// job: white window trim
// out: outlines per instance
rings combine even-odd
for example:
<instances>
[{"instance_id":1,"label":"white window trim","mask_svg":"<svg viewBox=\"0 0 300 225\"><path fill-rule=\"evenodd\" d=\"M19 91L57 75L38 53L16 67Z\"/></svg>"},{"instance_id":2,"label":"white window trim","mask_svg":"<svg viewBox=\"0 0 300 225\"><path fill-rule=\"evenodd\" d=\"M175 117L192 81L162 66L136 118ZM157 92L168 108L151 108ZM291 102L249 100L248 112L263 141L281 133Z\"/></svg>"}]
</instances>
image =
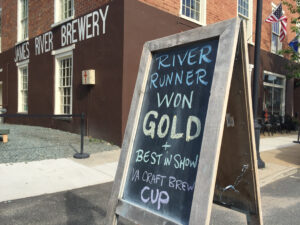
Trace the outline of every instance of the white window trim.
<instances>
[{"instance_id":1,"label":"white window trim","mask_svg":"<svg viewBox=\"0 0 300 225\"><path fill-rule=\"evenodd\" d=\"M56 22L51 25L51 28L54 28L59 26L74 19L76 17L73 16L71 17L70 17L66 19Z\"/></svg>"},{"instance_id":2,"label":"white window trim","mask_svg":"<svg viewBox=\"0 0 300 225\"><path fill-rule=\"evenodd\" d=\"M204 26L206 26L206 13L207 15L206 4L207 0L201 0L200 3L200 18L199 16L200 21L198 21L182 14L182 0L180 0L180 3L179 16L182 18L197 24Z\"/></svg>"},{"instance_id":3,"label":"white window trim","mask_svg":"<svg viewBox=\"0 0 300 225\"><path fill-rule=\"evenodd\" d=\"M21 3L20 1L22 0L18 0L17 5L17 44L21 43L28 39L29 33L28 35L28 30L27 31L27 37L25 38L22 37L21 20ZM27 30L29 25L29 5L27 8L28 12L27 13ZM28 0L27 3L28 5Z\"/></svg>"},{"instance_id":4,"label":"white window trim","mask_svg":"<svg viewBox=\"0 0 300 225\"><path fill-rule=\"evenodd\" d=\"M61 49L51 51L53 56L54 54L55 58L55 75L54 100L54 113L55 115L59 115L63 114L60 110L60 97L58 87L59 89L59 83L58 85L59 80L58 78L59 74L59 70L60 64L59 66L59 61L65 58L69 58L70 57L72 61L72 69L71 86L71 90L70 109L70 114L72 114L73 110L73 70L74 66L73 55L73 49L75 49L75 44L72 45Z\"/></svg>"},{"instance_id":5,"label":"white window trim","mask_svg":"<svg viewBox=\"0 0 300 225\"><path fill-rule=\"evenodd\" d=\"M28 108L27 111L22 110L22 102L20 98L21 96L21 78L20 80L21 76L20 70L26 67L27 67L27 108L28 106L28 92L29 70L29 60L26 60L20 63L17 63L18 71L18 97L17 112L21 114L28 114Z\"/></svg>"},{"instance_id":6,"label":"white window trim","mask_svg":"<svg viewBox=\"0 0 300 225\"><path fill-rule=\"evenodd\" d=\"M253 76L252 75L252 72L254 68L254 65L253 64L249 64L249 77Z\"/></svg>"},{"instance_id":7,"label":"white window trim","mask_svg":"<svg viewBox=\"0 0 300 225\"><path fill-rule=\"evenodd\" d=\"M50 26L53 28L62 24L69 21L74 19L75 17L75 3L73 0L73 15L70 17L63 19L62 20L61 9L61 5L59 1L61 0L54 0L54 23Z\"/></svg>"},{"instance_id":8,"label":"white window trim","mask_svg":"<svg viewBox=\"0 0 300 225\"><path fill-rule=\"evenodd\" d=\"M246 29L247 41L248 43L254 45L253 38L253 0L249 0L249 8L248 10L249 16L248 18L241 14L239 14L238 7L238 0L237 1L237 15L243 17L248 20L250 21L247 21L247 31ZM249 22L249 27L248 25Z\"/></svg>"},{"instance_id":9,"label":"white window trim","mask_svg":"<svg viewBox=\"0 0 300 225\"><path fill-rule=\"evenodd\" d=\"M283 100L281 104L281 115L284 116L285 114L285 110L286 94L286 76L285 76L281 74L276 73L264 70L263 73L264 74L266 74L276 76L280 78L283 78L283 83L282 85L267 83L269 82L263 82L263 85L266 86L280 88L284 89L283 90L283 97L282 95Z\"/></svg>"},{"instance_id":10,"label":"white window trim","mask_svg":"<svg viewBox=\"0 0 300 225\"><path fill-rule=\"evenodd\" d=\"M17 68L18 67L23 67L28 64L29 64L29 59L16 63Z\"/></svg>"},{"instance_id":11,"label":"white window trim","mask_svg":"<svg viewBox=\"0 0 300 225\"><path fill-rule=\"evenodd\" d=\"M51 54L56 56L59 55L66 53L69 54L67 53L75 49L76 45L74 44L71 45L60 49L54 50L52 50ZM62 57L64 56L59 56Z\"/></svg>"}]
</instances>

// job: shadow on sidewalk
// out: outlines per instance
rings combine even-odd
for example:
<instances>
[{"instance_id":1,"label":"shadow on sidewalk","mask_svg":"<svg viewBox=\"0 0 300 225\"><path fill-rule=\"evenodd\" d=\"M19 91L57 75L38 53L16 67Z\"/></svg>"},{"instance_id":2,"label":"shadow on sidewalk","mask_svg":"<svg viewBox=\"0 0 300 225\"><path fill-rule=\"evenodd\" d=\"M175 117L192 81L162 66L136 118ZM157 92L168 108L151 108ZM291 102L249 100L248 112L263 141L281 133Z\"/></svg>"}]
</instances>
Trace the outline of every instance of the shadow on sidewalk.
<instances>
[{"instance_id":1,"label":"shadow on sidewalk","mask_svg":"<svg viewBox=\"0 0 300 225\"><path fill-rule=\"evenodd\" d=\"M265 163L272 163L279 164L284 166L295 167L299 167L300 169L300 144L299 144L288 147L279 149L263 152L261 154L262 158L267 162Z\"/></svg>"},{"instance_id":2,"label":"shadow on sidewalk","mask_svg":"<svg viewBox=\"0 0 300 225\"><path fill-rule=\"evenodd\" d=\"M300 167L300 144L297 144L299 145L293 147L282 149L279 150L279 152L276 156L277 159L282 160L290 164L293 164L299 167Z\"/></svg>"}]
</instances>

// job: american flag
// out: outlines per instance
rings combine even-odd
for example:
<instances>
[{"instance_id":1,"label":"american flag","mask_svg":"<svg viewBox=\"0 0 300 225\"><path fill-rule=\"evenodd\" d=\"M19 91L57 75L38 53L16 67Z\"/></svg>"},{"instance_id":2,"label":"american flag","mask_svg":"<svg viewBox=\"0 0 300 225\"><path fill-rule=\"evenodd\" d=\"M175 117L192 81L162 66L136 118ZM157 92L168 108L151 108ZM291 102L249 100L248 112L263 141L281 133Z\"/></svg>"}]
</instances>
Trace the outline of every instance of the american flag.
<instances>
[{"instance_id":1,"label":"american flag","mask_svg":"<svg viewBox=\"0 0 300 225\"><path fill-rule=\"evenodd\" d=\"M275 23L280 22L281 26L280 33L280 37L279 37L281 42L283 41L286 35L287 31L287 17L283 15L282 8L282 4L280 3L277 7L275 11L271 13L267 19L266 18L265 22L270 23Z\"/></svg>"}]
</instances>

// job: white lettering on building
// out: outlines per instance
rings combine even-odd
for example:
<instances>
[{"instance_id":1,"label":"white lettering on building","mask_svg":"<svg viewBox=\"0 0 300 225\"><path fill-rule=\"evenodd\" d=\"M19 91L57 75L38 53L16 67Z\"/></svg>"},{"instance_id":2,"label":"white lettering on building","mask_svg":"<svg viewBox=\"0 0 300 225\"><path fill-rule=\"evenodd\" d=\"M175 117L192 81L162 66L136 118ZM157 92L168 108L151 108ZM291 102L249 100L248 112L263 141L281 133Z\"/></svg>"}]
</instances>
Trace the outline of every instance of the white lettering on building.
<instances>
[{"instance_id":1,"label":"white lettering on building","mask_svg":"<svg viewBox=\"0 0 300 225\"><path fill-rule=\"evenodd\" d=\"M30 55L29 48L29 43L28 41L23 43L22 44L15 47L15 62L17 62L28 59Z\"/></svg>"},{"instance_id":2,"label":"white lettering on building","mask_svg":"<svg viewBox=\"0 0 300 225\"><path fill-rule=\"evenodd\" d=\"M53 50L53 35L52 31L50 31L46 33L39 36L35 38L35 55L39 55L45 53L46 53Z\"/></svg>"},{"instance_id":3,"label":"white lettering on building","mask_svg":"<svg viewBox=\"0 0 300 225\"><path fill-rule=\"evenodd\" d=\"M102 22L102 34L106 34L106 20L108 13L109 5L107 5L104 12L100 9L74 20L73 21L61 26L61 47L81 41L89 39L100 35L100 22Z\"/></svg>"}]
</instances>

